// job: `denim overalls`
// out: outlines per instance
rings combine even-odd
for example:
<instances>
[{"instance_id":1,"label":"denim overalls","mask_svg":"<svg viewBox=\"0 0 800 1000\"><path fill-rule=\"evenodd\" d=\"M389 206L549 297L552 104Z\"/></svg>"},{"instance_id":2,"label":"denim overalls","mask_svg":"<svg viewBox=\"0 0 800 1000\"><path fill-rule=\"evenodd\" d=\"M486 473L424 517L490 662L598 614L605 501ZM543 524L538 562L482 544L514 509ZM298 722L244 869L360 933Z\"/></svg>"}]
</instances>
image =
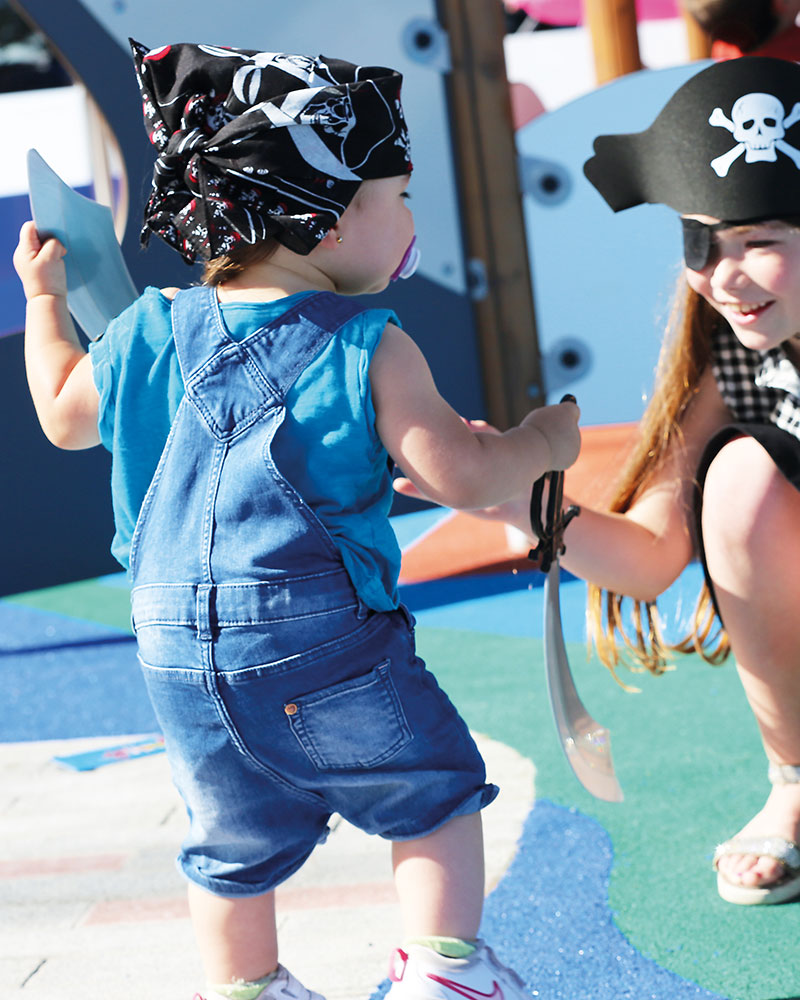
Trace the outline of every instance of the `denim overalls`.
<instances>
[{"instance_id":1,"label":"denim overalls","mask_svg":"<svg viewBox=\"0 0 800 1000\"><path fill-rule=\"evenodd\" d=\"M272 441L285 416L285 395L305 367L362 307L340 296L322 293L303 298L277 320L235 343L226 332L214 289L194 288L178 293L172 307L173 333L186 390L133 534L131 557L133 621L146 682L166 741L174 779L187 807L191 825L178 862L189 878L218 895L252 895L268 891L295 871L325 834L330 813L337 812L361 828L397 840L426 835L453 816L477 811L493 799L498 789L486 783L483 762L462 720L415 652L411 619L403 608L388 613L371 611L359 601L332 537L272 462Z\"/></svg>"}]
</instances>

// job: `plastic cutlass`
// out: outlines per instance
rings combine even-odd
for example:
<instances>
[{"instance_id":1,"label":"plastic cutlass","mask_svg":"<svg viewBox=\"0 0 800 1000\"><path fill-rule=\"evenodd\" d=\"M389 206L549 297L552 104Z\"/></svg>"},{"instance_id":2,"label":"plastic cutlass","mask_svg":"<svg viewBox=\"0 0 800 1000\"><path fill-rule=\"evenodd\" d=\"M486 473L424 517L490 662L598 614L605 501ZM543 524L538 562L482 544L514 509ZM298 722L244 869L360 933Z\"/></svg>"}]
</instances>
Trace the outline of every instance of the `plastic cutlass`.
<instances>
[{"instance_id":1,"label":"plastic cutlass","mask_svg":"<svg viewBox=\"0 0 800 1000\"><path fill-rule=\"evenodd\" d=\"M562 748L573 771L580 782L593 796L606 801L619 802L623 800L623 793L615 773L611 752L610 732L589 714L582 702L576 689L565 647L560 607L559 588L560 573L559 556L564 550L563 533L570 520L580 512L575 506L562 511L564 472L549 472L534 483L531 500L531 521L539 542L529 556L540 561L540 568L546 575L544 590L544 650L547 684L552 709ZM549 484L546 519L542 521L542 501L545 484ZM562 401L575 401L573 396L565 396Z\"/></svg>"}]
</instances>

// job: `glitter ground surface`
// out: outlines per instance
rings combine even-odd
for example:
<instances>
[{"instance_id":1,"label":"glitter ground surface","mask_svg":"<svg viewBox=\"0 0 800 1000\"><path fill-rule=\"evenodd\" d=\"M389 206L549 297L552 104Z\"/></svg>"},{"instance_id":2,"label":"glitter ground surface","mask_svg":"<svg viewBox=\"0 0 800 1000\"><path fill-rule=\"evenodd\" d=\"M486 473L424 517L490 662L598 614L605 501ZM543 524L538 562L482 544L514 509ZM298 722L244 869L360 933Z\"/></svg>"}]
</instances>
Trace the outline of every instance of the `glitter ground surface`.
<instances>
[{"instance_id":1,"label":"glitter ground surface","mask_svg":"<svg viewBox=\"0 0 800 1000\"><path fill-rule=\"evenodd\" d=\"M664 969L632 948L615 924L608 903L608 882L614 851L607 833L592 819L544 800L538 802L528 818L516 858L508 873L488 899L481 933L493 943L502 960L517 970L537 996L551 1000L679 1000L720 998Z\"/></svg>"},{"instance_id":2,"label":"glitter ground surface","mask_svg":"<svg viewBox=\"0 0 800 1000\"><path fill-rule=\"evenodd\" d=\"M512 967L522 977L534 997L547 1000L725 1000L720 994L711 993L659 966L633 949L613 922L607 899L608 879L614 854L608 834L592 819L547 801L539 801L528 817L513 865L487 900L481 932L503 963ZM387 979L375 993L372 1000L384 996L390 985Z\"/></svg>"}]
</instances>

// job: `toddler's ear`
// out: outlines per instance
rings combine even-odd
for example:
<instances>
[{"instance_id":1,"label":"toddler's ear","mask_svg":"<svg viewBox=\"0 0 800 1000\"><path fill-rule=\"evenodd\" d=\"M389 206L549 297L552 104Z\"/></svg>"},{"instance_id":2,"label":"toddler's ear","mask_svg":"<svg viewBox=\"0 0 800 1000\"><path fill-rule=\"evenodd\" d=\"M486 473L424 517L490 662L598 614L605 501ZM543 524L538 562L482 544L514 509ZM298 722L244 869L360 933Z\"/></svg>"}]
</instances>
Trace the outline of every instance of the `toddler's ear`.
<instances>
[{"instance_id":1,"label":"toddler's ear","mask_svg":"<svg viewBox=\"0 0 800 1000\"><path fill-rule=\"evenodd\" d=\"M338 244L342 243L343 239L337 227L330 228L323 238L316 246L324 246L328 249L333 249Z\"/></svg>"}]
</instances>

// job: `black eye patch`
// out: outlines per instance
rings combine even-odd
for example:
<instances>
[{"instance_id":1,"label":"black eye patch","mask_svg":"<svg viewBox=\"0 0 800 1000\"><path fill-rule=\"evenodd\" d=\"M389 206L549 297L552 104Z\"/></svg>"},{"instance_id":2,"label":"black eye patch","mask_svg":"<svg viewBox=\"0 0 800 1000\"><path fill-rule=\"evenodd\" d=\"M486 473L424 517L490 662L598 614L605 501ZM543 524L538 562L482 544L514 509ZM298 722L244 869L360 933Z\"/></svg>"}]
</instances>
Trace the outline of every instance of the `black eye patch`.
<instances>
[{"instance_id":1,"label":"black eye patch","mask_svg":"<svg viewBox=\"0 0 800 1000\"><path fill-rule=\"evenodd\" d=\"M683 232L684 256L686 266L691 270L700 271L714 261L717 255L717 249L715 236L718 231L732 227L732 223L723 221L713 224L706 224L696 220L681 217Z\"/></svg>"}]
</instances>

